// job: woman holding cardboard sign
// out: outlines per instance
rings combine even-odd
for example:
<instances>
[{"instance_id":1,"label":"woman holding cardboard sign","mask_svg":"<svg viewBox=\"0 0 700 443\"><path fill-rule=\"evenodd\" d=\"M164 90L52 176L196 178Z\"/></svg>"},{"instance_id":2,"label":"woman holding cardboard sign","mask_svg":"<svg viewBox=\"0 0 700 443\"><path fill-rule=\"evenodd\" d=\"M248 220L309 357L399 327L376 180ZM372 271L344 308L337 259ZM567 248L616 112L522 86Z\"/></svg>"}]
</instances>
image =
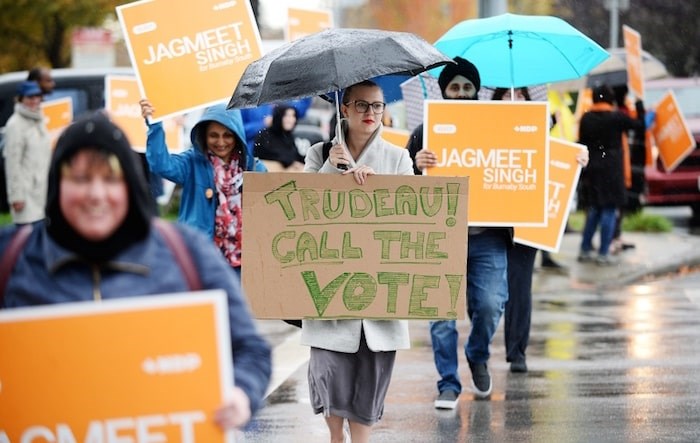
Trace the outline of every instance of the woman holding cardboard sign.
<instances>
[{"instance_id":1,"label":"woman holding cardboard sign","mask_svg":"<svg viewBox=\"0 0 700 443\"><path fill-rule=\"evenodd\" d=\"M356 443L367 442L373 425L381 418L397 350L409 348L408 326L406 320L303 320L301 343L311 347L308 375L312 406L315 413L323 413L333 442L342 442L344 420L348 420L352 441ZM325 159L322 142L311 147L306 157L305 171L332 174L352 175L359 185L364 185L371 175L380 174L413 175L412 163L407 152L381 139L381 120L385 107L383 92L379 86L369 80L347 87L343 94L341 127Z\"/></svg>"},{"instance_id":2,"label":"woman holding cardboard sign","mask_svg":"<svg viewBox=\"0 0 700 443\"><path fill-rule=\"evenodd\" d=\"M45 220L24 227L0 230L0 309L70 302L106 300L132 296L161 294L203 289L223 289L227 295L231 347L235 369L234 384L226 404L216 412L216 421L224 428L239 428L245 425L256 410L261 407L271 372L270 347L256 330L236 275L202 233L186 226L175 226L155 219L150 202L150 195L141 165L125 134L104 116L98 113L84 118L70 125L58 140L50 165Z\"/></svg>"}]
</instances>

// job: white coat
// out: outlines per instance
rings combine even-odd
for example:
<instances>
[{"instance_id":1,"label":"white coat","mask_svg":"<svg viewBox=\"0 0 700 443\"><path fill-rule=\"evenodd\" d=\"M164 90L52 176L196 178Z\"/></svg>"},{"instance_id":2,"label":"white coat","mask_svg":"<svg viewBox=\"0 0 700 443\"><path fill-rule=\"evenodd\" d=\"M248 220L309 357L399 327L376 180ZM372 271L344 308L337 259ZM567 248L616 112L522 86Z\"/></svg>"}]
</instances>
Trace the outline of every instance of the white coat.
<instances>
[{"instance_id":1,"label":"white coat","mask_svg":"<svg viewBox=\"0 0 700 443\"><path fill-rule=\"evenodd\" d=\"M49 168L52 153L49 134L44 121L41 111L31 111L20 103L16 103L12 114L5 127L5 145L3 152L5 159L5 167L7 187L7 195L13 222L17 224L30 223L44 218ZM12 207L12 202L23 201L25 205L22 211L17 212Z\"/></svg>"},{"instance_id":2,"label":"white coat","mask_svg":"<svg viewBox=\"0 0 700 443\"><path fill-rule=\"evenodd\" d=\"M391 351L410 348L408 325L407 320L384 320L353 319L349 320L303 320L302 325L301 344L342 353L353 353L358 352L363 328L368 348L373 351ZM381 138L381 124L368 142L367 146L356 161L354 165L369 165L378 174L414 175L413 166L407 150L391 144ZM335 173L339 174L343 172L324 160L322 152L323 142L311 146L306 156L305 172Z\"/></svg>"}]
</instances>

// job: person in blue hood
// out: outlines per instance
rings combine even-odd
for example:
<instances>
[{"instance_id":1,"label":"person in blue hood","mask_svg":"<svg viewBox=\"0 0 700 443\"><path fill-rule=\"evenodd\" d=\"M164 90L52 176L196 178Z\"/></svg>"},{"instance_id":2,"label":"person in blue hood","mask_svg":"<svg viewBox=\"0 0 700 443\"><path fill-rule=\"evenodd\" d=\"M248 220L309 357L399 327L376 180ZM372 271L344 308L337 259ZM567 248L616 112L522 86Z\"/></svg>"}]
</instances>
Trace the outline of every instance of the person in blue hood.
<instances>
[{"instance_id":1,"label":"person in blue hood","mask_svg":"<svg viewBox=\"0 0 700 443\"><path fill-rule=\"evenodd\" d=\"M192 147L180 154L171 154L166 145L162 123L149 123L149 118L155 114L155 109L146 98L139 102L144 117L148 125L146 158L151 171L181 186L182 190L178 221L194 227L209 235L232 267L240 272L241 260L242 215L241 204L244 171L266 172L266 168L253 154L246 141L240 110L227 110L224 104L215 105L207 109L190 133Z\"/></svg>"}]
</instances>

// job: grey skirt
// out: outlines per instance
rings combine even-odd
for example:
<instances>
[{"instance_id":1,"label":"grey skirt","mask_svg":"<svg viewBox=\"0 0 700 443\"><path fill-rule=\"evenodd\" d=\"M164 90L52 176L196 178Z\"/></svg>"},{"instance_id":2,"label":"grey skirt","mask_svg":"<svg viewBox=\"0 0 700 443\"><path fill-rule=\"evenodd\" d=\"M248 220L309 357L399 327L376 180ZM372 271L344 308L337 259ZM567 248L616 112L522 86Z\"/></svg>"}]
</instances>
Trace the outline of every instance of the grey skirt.
<instances>
[{"instance_id":1,"label":"grey skirt","mask_svg":"<svg viewBox=\"0 0 700 443\"><path fill-rule=\"evenodd\" d=\"M368 347L362 333L359 350L355 353L344 353L311 347L308 376L311 404L315 414L323 413L325 417L337 416L369 426L373 425L382 417L385 398L390 382L397 351L372 352Z\"/></svg>"}]
</instances>

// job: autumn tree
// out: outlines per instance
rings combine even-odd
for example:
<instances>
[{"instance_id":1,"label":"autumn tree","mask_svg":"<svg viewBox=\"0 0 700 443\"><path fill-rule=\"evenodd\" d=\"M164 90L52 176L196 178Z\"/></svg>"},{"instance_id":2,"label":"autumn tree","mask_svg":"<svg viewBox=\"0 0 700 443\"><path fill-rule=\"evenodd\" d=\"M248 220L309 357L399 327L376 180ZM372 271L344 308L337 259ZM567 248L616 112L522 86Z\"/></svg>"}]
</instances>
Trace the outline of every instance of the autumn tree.
<instances>
[{"instance_id":1,"label":"autumn tree","mask_svg":"<svg viewBox=\"0 0 700 443\"><path fill-rule=\"evenodd\" d=\"M125 0L0 0L0 40L3 46L0 55L0 72L25 70L39 64L57 68L70 66L70 42L72 31L79 27L102 26L108 18L116 19L116 6L129 2ZM250 0L253 11L257 16L258 8L258 0Z\"/></svg>"},{"instance_id":2,"label":"autumn tree","mask_svg":"<svg viewBox=\"0 0 700 443\"><path fill-rule=\"evenodd\" d=\"M0 58L0 71L10 71L27 69L37 64L45 64L55 67L64 67L70 65L70 39L72 31L77 27L101 25L107 17L114 14L116 6L124 2L117 0L0 0L0 39L3 43L3 52Z\"/></svg>"}]
</instances>

